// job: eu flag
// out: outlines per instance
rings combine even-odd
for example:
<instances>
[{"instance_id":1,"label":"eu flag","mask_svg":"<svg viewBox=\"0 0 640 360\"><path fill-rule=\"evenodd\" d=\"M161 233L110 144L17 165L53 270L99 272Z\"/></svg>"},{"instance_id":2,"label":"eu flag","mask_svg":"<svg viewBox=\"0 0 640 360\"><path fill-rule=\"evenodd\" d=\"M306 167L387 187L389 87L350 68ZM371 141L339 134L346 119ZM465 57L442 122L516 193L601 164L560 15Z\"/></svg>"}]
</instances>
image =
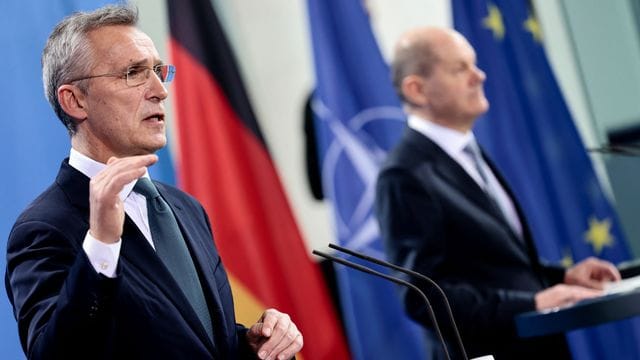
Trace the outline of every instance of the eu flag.
<instances>
[{"instance_id":1,"label":"eu flag","mask_svg":"<svg viewBox=\"0 0 640 360\"><path fill-rule=\"evenodd\" d=\"M475 1L453 0L454 27L465 36L476 50L478 58L478 66L486 72L485 92L490 102L490 110L476 125L475 132L479 140L495 161L513 189L524 210L540 255L544 260L569 265L590 256L596 256L617 263L629 259L630 254L614 210L602 190L545 55L539 26L526 0L481 0ZM585 330L573 331L568 337L573 356L578 359L640 359L636 342L640 321L628 320Z\"/></svg>"},{"instance_id":2,"label":"eu flag","mask_svg":"<svg viewBox=\"0 0 640 360\"><path fill-rule=\"evenodd\" d=\"M360 0L308 0L316 75L316 87L312 102L319 150L324 193L333 206L335 227L340 244L378 257L382 257L382 244L373 211L374 185L379 167L391 146L398 140L404 124L404 116L390 81L388 69L381 56ZM356 271L340 267L337 271L338 284L343 313L353 359L425 359L423 331L405 315L393 285Z\"/></svg>"}]
</instances>

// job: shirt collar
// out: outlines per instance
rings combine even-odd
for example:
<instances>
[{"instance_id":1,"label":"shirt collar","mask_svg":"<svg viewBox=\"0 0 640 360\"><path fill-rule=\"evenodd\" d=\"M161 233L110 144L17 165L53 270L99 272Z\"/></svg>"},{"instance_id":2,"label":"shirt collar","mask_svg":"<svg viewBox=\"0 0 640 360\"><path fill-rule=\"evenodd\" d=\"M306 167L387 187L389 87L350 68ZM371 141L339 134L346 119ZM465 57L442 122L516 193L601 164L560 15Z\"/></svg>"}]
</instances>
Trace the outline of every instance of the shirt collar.
<instances>
[{"instance_id":1,"label":"shirt collar","mask_svg":"<svg viewBox=\"0 0 640 360\"><path fill-rule=\"evenodd\" d=\"M475 141L475 137L472 131L469 131L465 133L440 125L426 119L411 114L408 119L408 126L414 130L417 131L427 137L434 142L448 154L453 157L462 152L465 147L470 143Z\"/></svg>"},{"instance_id":2,"label":"shirt collar","mask_svg":"<svg viewBox=\"0 0 640 360\"><path fill-rule=\"evenodd\" d=\"M106 164L94 160L71 147L69 158L69 165L76 169L88 177L91 178L96 175L101 171L106 168ZM123 201L129 196L137 180L134 180L124 186L122 191L119 194L120 199ZM143 176L144 177L150 178L147 170Z\"/></svg>"}]
</instances>

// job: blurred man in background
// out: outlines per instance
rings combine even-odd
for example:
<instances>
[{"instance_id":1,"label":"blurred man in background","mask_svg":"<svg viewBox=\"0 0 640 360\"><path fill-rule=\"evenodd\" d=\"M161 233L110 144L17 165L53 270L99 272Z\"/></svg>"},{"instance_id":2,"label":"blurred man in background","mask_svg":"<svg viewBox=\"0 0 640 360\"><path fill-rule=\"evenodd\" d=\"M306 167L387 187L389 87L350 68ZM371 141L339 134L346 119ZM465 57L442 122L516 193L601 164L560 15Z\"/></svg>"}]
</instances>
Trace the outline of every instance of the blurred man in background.
<instances>
[{"instance_id":1,"label":"blurred man in background","mask_svg":"<svg viewBox=\"0 0 640 360\"><path fill-rule=\"evenodd\" d=\"M570 305L580 300L601 295L603 282L620 280L620 274L612 264L591 257L567 270L541 264L523 214L508 186L478 145L471 130L477 118L488 110L489 105L483 91L484 72L477 68L475 51L463 36L451 29L428 27L414 29L404 34L397 43L392 68L394 84L409 114L408 129L399 144L391 153L378 178L376 198L376 210L389 259L395 263L412 269L433 278L444 290L450 301L465 344L470 356L492 354L498 359L571 359L564 335L519 339L516 334L514 316L527 311L543 310ZM411 293L404 293L405 308L413 318L427 326L431 326L424 304Z\"/></svg>"}]
</instances>

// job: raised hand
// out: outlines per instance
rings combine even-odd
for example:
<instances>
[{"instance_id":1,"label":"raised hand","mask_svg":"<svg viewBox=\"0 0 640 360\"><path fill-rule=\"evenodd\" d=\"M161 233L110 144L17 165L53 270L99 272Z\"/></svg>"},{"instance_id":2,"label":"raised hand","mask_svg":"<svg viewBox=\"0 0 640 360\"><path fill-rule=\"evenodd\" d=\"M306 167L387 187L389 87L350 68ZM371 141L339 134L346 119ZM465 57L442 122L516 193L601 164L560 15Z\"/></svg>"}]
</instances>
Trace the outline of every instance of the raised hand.
<instances>
[{"instance_id":1,"label":"raised hand","mask_svg":"<svg viewBox=\"0 0 640 360\"><path fill-rule=\"evenodd\" d=\"M141 177L145 172L147 167L158 161L158 157L154 155L143 155L123 158L111 157L107 163L107 167L90 180L90 232L93 237L100 241L107 243L114 243L118 241L122 234L124 222L124 208L123 203L119 196L125 185Z\"/></svg>"}]
</instances>

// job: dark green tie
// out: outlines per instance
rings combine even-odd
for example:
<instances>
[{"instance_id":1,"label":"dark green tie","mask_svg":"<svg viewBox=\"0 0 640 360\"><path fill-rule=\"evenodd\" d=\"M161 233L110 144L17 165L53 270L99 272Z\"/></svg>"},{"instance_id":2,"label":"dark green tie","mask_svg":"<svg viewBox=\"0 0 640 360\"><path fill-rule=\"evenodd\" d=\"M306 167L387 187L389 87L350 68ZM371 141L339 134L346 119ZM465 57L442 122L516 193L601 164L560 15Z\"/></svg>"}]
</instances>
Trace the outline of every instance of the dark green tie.
<instances>
[{"instance_id":1,"label":"dark green tie","mask_svg":"<svg viewBox=\"0 0 640 360\"><path fill-rule=\"evenodd\" d=\"M157 254L170 272L183 292L202 323L210 339L213 339L212 323L201 285L194 264L174 215L166 201L162 198L153 183L147 178L142 177L138 180L132 190L146 197L149 225L152 238Z\"/></svg>"}]
</instances>

